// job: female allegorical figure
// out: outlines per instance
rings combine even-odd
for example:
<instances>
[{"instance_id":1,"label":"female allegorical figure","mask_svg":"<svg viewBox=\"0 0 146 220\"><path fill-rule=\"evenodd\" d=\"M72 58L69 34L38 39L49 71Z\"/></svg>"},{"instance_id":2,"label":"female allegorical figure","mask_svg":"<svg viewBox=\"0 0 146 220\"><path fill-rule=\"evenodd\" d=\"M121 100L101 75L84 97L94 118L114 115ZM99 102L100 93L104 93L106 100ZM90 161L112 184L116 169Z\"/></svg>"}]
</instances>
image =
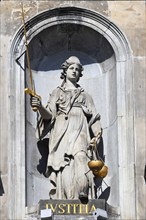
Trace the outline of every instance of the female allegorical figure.
<instances>
[{"instance_id":1,"label":"female allegorical figure","mask_svg":"<svg viewBox=\"0 0 146 220\"><path fill-rule=\"evenodd\" d=\"M63 72L60 74L63 81L62 85L56 88L51 95L48 102L47 108L43 107L40 100L33 96L31 102L32 107L37 107L41 116L41 121L39 125L40 136L41 140L48 132L50 133L49 140L49 151L46 175L49 179L51 184L50 194L50 198L57 199L76 199L85 200L89 198L95 198L93 190L93 176L88 167L88 162L91 155L91 151L90 147L95 139L95 137L98 144L102 134L102 130L100 126L100 117L97 113L91 96L81 88L79 84L77 83L82 75L83 68L78 57L72 56L63 63L62 66Z\"/></svg>"}]
</instances>

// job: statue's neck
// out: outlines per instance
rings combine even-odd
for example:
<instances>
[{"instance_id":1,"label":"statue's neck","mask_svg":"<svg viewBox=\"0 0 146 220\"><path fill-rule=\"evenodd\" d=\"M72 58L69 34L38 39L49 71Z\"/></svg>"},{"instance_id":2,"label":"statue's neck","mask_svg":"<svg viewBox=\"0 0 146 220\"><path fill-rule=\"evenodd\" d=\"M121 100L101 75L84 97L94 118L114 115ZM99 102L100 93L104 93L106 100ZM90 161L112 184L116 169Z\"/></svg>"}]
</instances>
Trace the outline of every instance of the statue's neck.
<instances>
[{"instance_id":1,"label":"statue's neck","mask_svg":"<svg viewBox=\"0 0 146 220\"><path fill-rule=\"evenodd\" d=\"M70 80L66 79L65 85L66 89L73 89L77 88L77 83L75 82L71 82Z\"/></svg>"}]
</instances>

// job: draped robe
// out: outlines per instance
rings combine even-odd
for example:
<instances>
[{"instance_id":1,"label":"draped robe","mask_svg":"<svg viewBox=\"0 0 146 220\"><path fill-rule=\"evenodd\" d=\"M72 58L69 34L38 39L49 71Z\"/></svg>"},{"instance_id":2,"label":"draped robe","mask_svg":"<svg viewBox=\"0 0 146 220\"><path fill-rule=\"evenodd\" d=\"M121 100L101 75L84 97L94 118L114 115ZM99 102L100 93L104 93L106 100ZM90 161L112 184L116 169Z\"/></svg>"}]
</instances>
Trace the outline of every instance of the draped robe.
<instances>
[{"instance_id":1,"label":"draped robe","mask_svg":"<svg viewBox=\"0 0 146 220\"><path fill-rule=\"evenodd\" d=\"M65 85L57 88L52 92L48 102L47 108L51 115L51 120L47 120L41 119L39 126L39 134L42 139L49 131L49 151L47 167L46 171L46 175L49 179L51 184L50 195L51 198L60 199L74 199L78 198L78 193L83 192L89 194L92 199L94 197L93 188L93 177L90 171L88 174L89 169L87 164L91 155L89 148L88 148L92 137L96 134L101 131L100 122L100 117L97 113L92 99L90 95L86 92L78 85L78 87L74 89L70 90L66 89ZM94 129L91 127L94 123Z\"/></svg>"}]
</instances>

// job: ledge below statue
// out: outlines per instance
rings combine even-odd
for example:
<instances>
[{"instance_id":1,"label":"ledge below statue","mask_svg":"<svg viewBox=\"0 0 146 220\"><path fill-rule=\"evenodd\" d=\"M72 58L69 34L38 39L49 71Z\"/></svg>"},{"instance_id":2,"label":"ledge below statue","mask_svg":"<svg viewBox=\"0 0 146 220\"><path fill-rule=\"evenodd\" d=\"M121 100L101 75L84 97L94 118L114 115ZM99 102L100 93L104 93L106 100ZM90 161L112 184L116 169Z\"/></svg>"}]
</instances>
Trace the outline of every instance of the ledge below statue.
<instances>
[{"instance_id":1,"label":"ledge below statue","mask_svg":"<svg viewBox=\"0 0 146 220\"><path fill-rule=\"evenodd\" d=\"M111 206L103 199L91 199L86 205L81 203L80 200L40 200L38 205L37 206L27 207L26 212L26 220L29 220L33 218L35 220L41 219L41 213L40 215L41 210L50 209L52 209L53 219L56 220L78 220L76 219L83 220L88 220L93 219L93 212L98 209L101 209L106 211L109 220L116 220L120 219L120 215L119 208Z\"/></svg>"},{"instance_id":2,"label":"ledge below statue","mask_svg":"<svg viewBox=\"0 0 146 220\"><path fill-rule=\"evenodd\" d=\"M67 215L86 216L92 216L94 211L98 208L106 211L110 215L117 216L117 217L119 216L119 212L118 209L111 206L103 199L91 199L87 204L83 204L79 201L81 200L40 200L39 205L38 214L40 214L40 210L47 209L51 209L53 214L56 216L57 215Z\"/></svg>"},{"instance_id":3,"label":"ledge below statue","mask_svg":"<svg viewBox=\"0 0 146 220\"><path fill-rule=\"evenodd\" d=\"M43 209L51 209L55 216L56 215L89 215L93 213L97 208L102 208L100 209L106 210L106 204L105 200L103 200L91 199L87 204L83 204L79 201L81 200L40 200L39 205L39 212Z\"/></svg>"}]
</instances>

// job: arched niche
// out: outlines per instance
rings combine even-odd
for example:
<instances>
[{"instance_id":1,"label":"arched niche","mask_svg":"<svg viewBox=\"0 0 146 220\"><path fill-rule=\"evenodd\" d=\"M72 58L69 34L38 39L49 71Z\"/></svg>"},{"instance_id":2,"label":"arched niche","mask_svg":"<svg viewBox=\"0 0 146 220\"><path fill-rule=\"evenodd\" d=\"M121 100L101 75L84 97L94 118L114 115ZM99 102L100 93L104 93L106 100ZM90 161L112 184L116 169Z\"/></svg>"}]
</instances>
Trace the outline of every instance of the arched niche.
<instances>
[{"instance_id":1,"label":"arched niche","mask_svg":"<svg viewBox=\"0 0 146 220\"><path fill-rule=\"evenodd\" d=\"M95 12L85 9L73 7L67 7L63 8L58 8L43 12L29 20L26 24L27 35L29 47L31 66L35 83L36 91L42 96L44 104L47 102L47 97L56 86L62 82L59 80L60 70L60 66L65 59L70 55L75 55L79 57L84 67L84 74L80 83L93 97L97 110L101 115L101 120L103 132L105 161L109 167L109 174L106 181L111 188L110 196L108 202L109 204L120 208L121 218L134 218L135 214L133 207L135 206L134 185L134 161L133 138L133 122L132 117L133 113L132 104L132 76L131 53L127 39L117 26L101 15ZM12 86L11 91L13 102L11 131L11 135L16 134L11 140L10 160L12 165L10 172L12 183L9 193L14 195L13 209L9 210L14 219L22 218L25 214L25 207L35 206L40 199L47 199L49 184L48 179L38 172L37 167L41 155L36 147L37 143L35 137L36 115L31 110L29 104L29 97L25 97L24 90L25 86L29 86L29 77L25 57L25 48L23 28L22 26L15 36L12 45L11 52L12 58L11 60L12 68L10 81ZM127 204L129 200L132 208L127 210ZM15 60L19 61L21 67L16 64ZM26 76L22 69L22 68L26 69Z\"/></svg>"}]
</instances>

